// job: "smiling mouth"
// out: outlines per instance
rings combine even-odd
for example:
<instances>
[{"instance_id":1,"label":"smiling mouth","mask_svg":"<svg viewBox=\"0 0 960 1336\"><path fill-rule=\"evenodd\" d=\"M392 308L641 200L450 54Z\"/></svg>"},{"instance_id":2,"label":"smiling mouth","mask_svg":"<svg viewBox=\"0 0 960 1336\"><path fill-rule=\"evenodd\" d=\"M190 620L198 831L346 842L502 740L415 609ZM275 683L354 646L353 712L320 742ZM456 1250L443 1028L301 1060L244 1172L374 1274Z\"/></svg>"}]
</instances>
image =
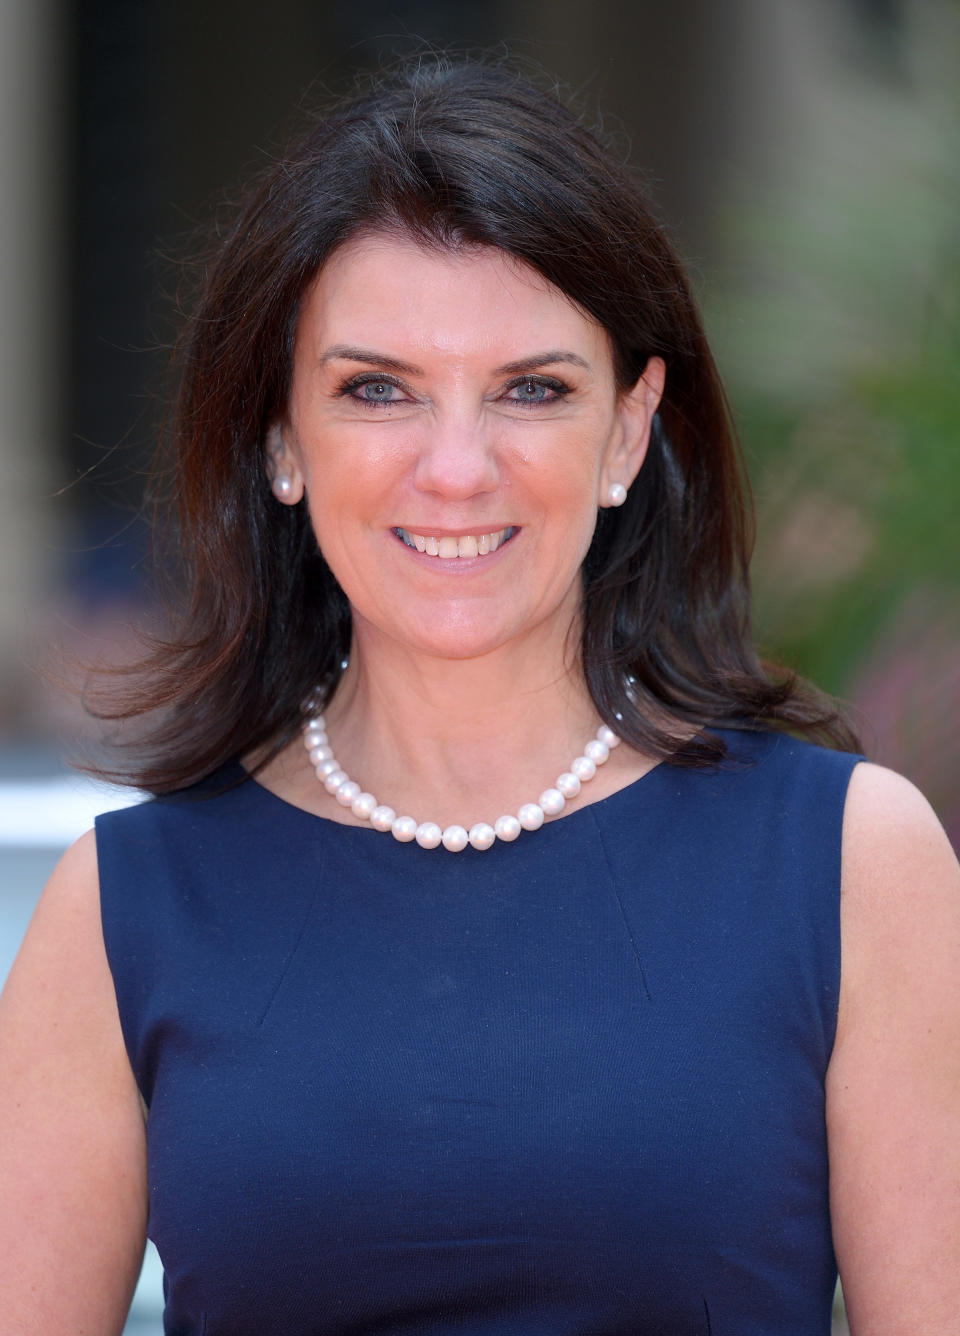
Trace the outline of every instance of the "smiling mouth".
<instances>
[{"instance_id":1,"label":"smiling mouth","mask_svg":"<svg viewBox=\"0 0 960 1336\"><path fill-rule=\"evenodd\" d=\"M412 532L402 528L392 530L405 545L429 556L444 560L481 557L494 553L518 531L515 525L497 531L457 537L447 536L440 537Z\"/></svg>"}]
</instances>

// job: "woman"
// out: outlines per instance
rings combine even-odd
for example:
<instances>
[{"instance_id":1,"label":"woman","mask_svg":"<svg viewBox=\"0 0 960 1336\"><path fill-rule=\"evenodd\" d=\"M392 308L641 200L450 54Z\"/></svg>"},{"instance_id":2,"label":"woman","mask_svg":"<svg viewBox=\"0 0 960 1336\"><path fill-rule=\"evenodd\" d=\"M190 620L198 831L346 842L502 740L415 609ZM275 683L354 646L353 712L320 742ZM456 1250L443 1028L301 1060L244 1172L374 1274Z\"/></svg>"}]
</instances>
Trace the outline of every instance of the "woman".
<instances>
[{"instance_id":1,"label":"woman","mask_svg":"<svg viewBox=\"0 0 960 1336\"><path fill-rule=\"evenodd\" d=\"M762 668L749 641L746 505L721 390L683 274L629 175L557 102L501 67L439 61L382 80L337 109L263 177L219 251L185 342L175 481L185 596L180 622L118 714L161 713L133 779L162 797L106 819L64 857L42 899L2 1003L2 1248L6 1320L17 1333L120 1331L149 1223L166 1267L169 1333L826 1333L837 1255L856 1334L960 1331L960 894L950 847L922 798L903 779L859 761L836 710L808 686Z\"/></svg>"}]
</instances>

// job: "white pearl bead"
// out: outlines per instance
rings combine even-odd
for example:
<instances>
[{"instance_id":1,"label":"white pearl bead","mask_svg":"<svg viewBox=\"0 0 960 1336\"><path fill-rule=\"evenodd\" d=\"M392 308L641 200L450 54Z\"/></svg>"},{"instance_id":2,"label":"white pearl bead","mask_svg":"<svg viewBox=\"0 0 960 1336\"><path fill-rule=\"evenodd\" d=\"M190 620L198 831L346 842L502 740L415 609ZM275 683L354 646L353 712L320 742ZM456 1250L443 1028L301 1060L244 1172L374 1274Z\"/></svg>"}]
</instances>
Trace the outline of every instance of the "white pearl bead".
<instances>
[{"instance_id":1,"label":"white pearl bead","mask_svg":"<svg viewBox=\"0 0 960 1336\"><path fill-rule=\"evenodd\" d=\"M417 831L417 823L412 816L402 816L395 819L392 824L391 829L394 838L401 842L409 842L415 839Z\"/></svg>"},{"instance_id":2,"label":"white pearl bead","mask_svg":"<svg viewBox=\"0 0 960 1336\"><path fill-rule=\"evenodd\" d=\"M531 831L538 830L544 823L544 811L537 803L527 803L522 805L517 814L520 825L526 830Z\"/></svg>"},{"instance_id":3,"label":"white pearl bead","mask_svg":"<svg viewBox=\"0 0 960 1336\"><path fill-rule=\"evenodd\" d=\"M581 782L579 777L571 771L567 771L560 775L556 781L556 788L565 799L571 799L577 796L581 789Z\"/></svg>"},{"instance_id":4,"label":"white pearl bead","mask_svg":"<svg viewBox=\"0 0 960 1336\"><path fill-rule=\"evenodd\" d=\"M614 730L604 723L584 746L583 753L571 762L569 770L558 776L554 787L545 789L538 802L525 803L516 815L504 814L491 826L485 822L476 823L469 831L457 824L443 829L433 821L418 822L411 816L397 817L392 807L378 804L373 794L365 791L342 770L333 753L321 713L306 721L303 730L303 740L316 773L326 790L360 819L369 819L376 830L391 831L400 842L417 841L423 848L432 849L441 844L451 852L459 852L469 845L478 850L490 849L497 838L510 843L524 830L535 831L542 826L546 818L560 815L568 801L580 793L582 784L595 777L598 767L608 760L611 750L620 744L621 739ZM318 706L322 698L318 689L306 704L305 709Z\"/></svg>"},{"instance_id":5,"label":"white pearl bead","mask_svg":"<svg viewBox=\"0 0 960 1336\"><path fill-rule=\"evenodd\" d=\"M562 792L556 788L549 788L540 795L538 803L545 815L553 817L557 815L565 808L566 800Z\"/></svg>"},{"instance_id":6,"label":"white pearl bead","mask_svg":"<svg viewBox=\"0 0 960 1336\"><path fill-rule=\"evenodd\" d=\"M608 489L608 499L611 506L618 507L624 504L627 497L627 490L621 483L617 482L610 485Z\"/></svg>"},{"instance_id":7,"label":"white pearl bead","mask_svg":"<svg viewBox=\"0 0 960 1336\"><path fill-rule=\"evenodd\" d=\"M598 766L604 764L609 757L610 752L606 744L598 739L594 739L586 743L584 750L584 755Z\"/></svg>"},{"instance_id":8,"label":"white pearl bead","mask_svg":"<svg viewBox=\"0 0 960 1336\"><path fill-rule=\"evenodd\" d=\"M437 823L430 821L426 821L417 826L415 834L416 841L422 848L429 849L435 848L441 843L443 832Z\"/></svg>"},{"instance_id":9,"label":"white pearl bead","mask_svg":"<svg viewBox=\"0 0 960 1336\"><path fill-rule=\"evenodd\" d=\"M496 838L496 832L492 826L484 822L480 822L471 827L468 837L470 845L475 849L483 851L489 849L493 844Z\"/></svg>"},{"instance_id":10,"label":"white pearl bead","mask_svg":"<svg viewBox=\"0 0 960 1336\"><path fill-rule=\"evenodd\" d=\"M360 785L354 781L349 780L338 787L336 794L336 799L339 804L345 807L350 807L355 799L360 796L361 790Z\"/></svg>"},{"instance_id":11,"label":"white pearl bead","mask_svg":"<svg viewBox=\"0 0 960 1336\"><path fill-rule=\"evenodd\" d=\"M376 798L368 792L360 792L353 800L351 804L351 809L354 815L360 818L369 819L377 806Z\"/></svg>"},{"instance_id":12,"label":"white pearl bead","mask_svg":"<svg viewBox=\"0 0 960 1336\"><path fill-rule=\"evenodd\" d=\"M519 837L522 828L519 821L515 816L507 814L498 817L494 824L495 835L504 842L511 842Z\"/></svg>"},{"instance_id":13,"label":"white pearl bead","mask_svg":"<svg viewBox=\"0 0 960 1336\"><path fill-rule=\"evenodd\" d=\"M442 843L445 849L452 852L462 851L467 845L469 837L466 829L459 825L451 825L442 832Z\"/></svg>"}]
</instances>

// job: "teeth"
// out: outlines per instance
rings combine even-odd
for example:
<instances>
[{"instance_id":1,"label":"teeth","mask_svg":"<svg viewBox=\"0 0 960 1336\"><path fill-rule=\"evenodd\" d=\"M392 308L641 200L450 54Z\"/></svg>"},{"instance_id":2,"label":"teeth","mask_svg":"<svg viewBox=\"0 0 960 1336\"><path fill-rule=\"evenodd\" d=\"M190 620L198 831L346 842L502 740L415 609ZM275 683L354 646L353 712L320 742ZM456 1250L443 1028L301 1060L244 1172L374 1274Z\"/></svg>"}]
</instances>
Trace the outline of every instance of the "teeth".
<instances>
[{"instance_id":1,"label":"teeth","mask_svg":"<svg viewBox=\"0 0 960 1336\"><path fill-rule=\"evenodd\" d=\"M456 558L470 558L494 553L516 531L512 525L498 531L473 535L466 535L456 538L450 536L438 537L420 534L400 528L395 531L407 546L413 547L419 552L444 560L450 560Z\"/></svg>"}]
</instances>

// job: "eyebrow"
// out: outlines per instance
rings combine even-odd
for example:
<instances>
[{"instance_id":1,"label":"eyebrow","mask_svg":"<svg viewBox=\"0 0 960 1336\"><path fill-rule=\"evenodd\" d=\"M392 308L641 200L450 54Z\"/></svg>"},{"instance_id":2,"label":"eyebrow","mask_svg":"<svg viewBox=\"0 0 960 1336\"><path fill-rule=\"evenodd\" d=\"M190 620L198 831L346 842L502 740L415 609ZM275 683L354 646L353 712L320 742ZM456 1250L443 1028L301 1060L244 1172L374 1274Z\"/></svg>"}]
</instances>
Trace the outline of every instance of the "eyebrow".
<instances>
[{"instance_id":1,"label":"eyebrow","mask_svg":"<svg viewBox=\"0 0 960 1336\"><path fill-rule=\"evenodd\" d=\"M320 355L319 361L323 363L333 360L348 360L383 367L402 374L421 377L424 373L421 368L375 350L354 346L336 344L330 347Z\"/></svg>"},{"instance_id":2,"label":"eyebrow","mask_svg":"<svg viewBox=\"0 0 960 1336\"><path fill-rule=\"evenodd\" d=\"M415 377L426 374L422 368L375 350L356 346L338 344L330 347L320 355L319 361L323 363L333 360L347 360L385 368L400 374ZM495 369L493 375L503 375L517 373L559 363L568 363L590 370L590 364L582 357L573 351L553 349L518 359Z\"/></svg>"}]
</instances>

